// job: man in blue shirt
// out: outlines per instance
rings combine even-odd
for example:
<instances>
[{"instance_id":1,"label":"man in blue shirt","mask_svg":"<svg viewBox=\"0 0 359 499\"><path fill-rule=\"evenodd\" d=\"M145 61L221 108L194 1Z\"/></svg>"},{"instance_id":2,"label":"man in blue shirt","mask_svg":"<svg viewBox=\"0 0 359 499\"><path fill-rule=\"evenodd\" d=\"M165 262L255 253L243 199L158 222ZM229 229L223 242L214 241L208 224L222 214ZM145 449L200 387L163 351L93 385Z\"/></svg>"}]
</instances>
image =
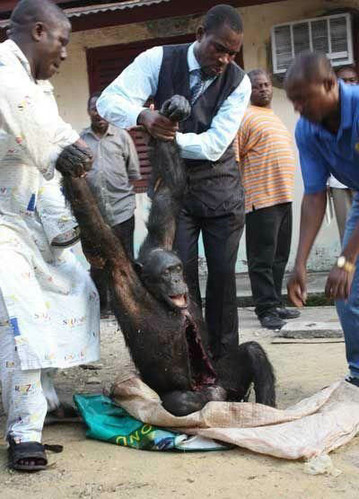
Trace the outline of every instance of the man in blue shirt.
<instances>
[{"instance_id":1,"label":"man in blue shirt","mask_svg":"<svg viewBox=\"0 0 359 499\"><path fill-rule=\"evenodd\" d=\"M181 212L177 222L176 248L184 264L186 278L192 297L200 304L198 273L198 237L202 234L208 269L206 296L206 320L208 328L210 348L214 357L218 358L238 345L238 319L236 299L235 266L239 242L244 227L244 193L232 145L250 97L251 89L249 78L233 61L242 46L243 28L240 15L232 6L218 5L208 11L201 26L197 29L197 40L192 44L155 47L139 55L103 93L97 103L98 111L107 121L124 128L138 124L144 126L150 135L163 140L176 140L185 163L188 181L188 187ZM174 124L158 112L163 102L175 94L183 95L191 102L192 108L190 117L180 124ZM145 109L144 104L151 95L154 100L156 110Z\"/></svg>"},{"instance_id":2,"label":"man in blue shirt","mask_svg":"<svg viewBox=\"0 0 359 499\"><path fill-rule=\"evenodd\" d=\"M297 306L304 306L306 299L306 264L312 245L319 230L325 213L326 203L326 186L328 178L331 173L340 181L355 191L359 191L359 87L346 85L337 79L328 59L324 55L313 53L303 53L294 60L286 75L285 84L287 95L301 116L296 129L296 138L299 151L304 187L301 216L300 235L294 271L288 283L288 291L291 301ZM329 274L325 289L326 295L336 299L337 310L345 336L347 357L350 373L347 380L359 387L359 271L356 266L359 249L359 193L354 198L352 209L348 218L341 253Z\"/></svg>"}]
</instances>

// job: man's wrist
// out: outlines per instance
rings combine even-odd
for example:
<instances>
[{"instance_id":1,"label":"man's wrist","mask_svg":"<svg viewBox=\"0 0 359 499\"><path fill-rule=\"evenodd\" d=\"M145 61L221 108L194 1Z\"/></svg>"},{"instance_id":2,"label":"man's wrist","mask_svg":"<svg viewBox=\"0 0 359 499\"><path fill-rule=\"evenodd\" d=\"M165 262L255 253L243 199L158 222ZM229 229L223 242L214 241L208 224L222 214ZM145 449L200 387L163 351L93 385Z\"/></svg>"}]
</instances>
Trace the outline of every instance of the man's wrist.
<instances>
[{"instance_id":1,"label":"man's wrist","mask_svg":"<svg viewBox=\"0 0 359 499\"><path fill-rule=\"evenodd\" d=\"M295 270L304 271L306 271L306 261L296 260L294 266Z\"/></svg>"},{"instance_id":2,"label":"man's wrist","mask_svg":"<svg viewBox=\"0 0 359 499\"><path fill-rule=\"evenodd\" d=\"M147 109L143 109L139 114L137 118L137 125L141 125L145 126L146 119L146 115L148 115L148 113L151 113L151 110Z\"/></svg>"},{"instance_id":3,"label":"man's wrist","mask_svg":"<svg viewBox=\"0 0 359 499\"><path fill-rule=\"evenodd\" d=\"M336 262L336 266L341 269L342 269L348 273L352 273L354 272L356 268L355 264L351 261L343 254L344 255L339 256Z\"/></svg>"}]
</instances>

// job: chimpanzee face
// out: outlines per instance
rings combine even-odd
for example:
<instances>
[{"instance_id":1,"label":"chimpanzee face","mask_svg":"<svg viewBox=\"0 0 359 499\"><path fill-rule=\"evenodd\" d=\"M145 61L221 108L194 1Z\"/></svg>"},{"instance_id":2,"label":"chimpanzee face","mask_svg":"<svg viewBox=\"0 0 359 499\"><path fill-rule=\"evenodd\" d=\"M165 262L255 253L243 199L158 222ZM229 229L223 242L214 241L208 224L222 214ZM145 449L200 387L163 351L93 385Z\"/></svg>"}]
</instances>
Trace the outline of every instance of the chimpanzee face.
<instances>
[{"instance_id":1,"label":"chimpanzee face","mask_svg":"<svg viewBox=\"0 0 359 499\"><path fill-rule=\"evenodd\" d=\"M188 289L183 276L183 266L181 261L175 253L158 248L156 248L148 254L142 268L141 275L141 279L148 290L159 299L163 301L172 309L187 309L187 297Z\"/></svg>"}]
</instances>

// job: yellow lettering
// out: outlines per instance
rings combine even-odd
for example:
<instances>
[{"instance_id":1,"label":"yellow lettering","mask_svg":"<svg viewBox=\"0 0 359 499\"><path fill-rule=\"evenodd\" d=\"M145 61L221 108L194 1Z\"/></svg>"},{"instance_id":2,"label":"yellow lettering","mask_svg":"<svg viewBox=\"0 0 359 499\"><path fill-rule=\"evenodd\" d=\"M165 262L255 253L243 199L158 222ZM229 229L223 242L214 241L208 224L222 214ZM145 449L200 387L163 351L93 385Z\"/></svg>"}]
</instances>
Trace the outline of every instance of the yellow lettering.
<instances>
[{"instance_id":1,"label":"yellow lettering","mask_svg":"<svg viewBox=\"0 0 359 499\"><path fill-rule=\"evenodd\" d=\"M130 435L130 442L133 443L133 441L140 441L140 437L138 433L138 432L137 430L134 434Z\"/></svg>"},{"instance_id":2,"label":"yellow lettering","mask_svg":"<svg viewBox=\"0 0 359 499\"><path fill-rule=\"evenodd\" d=\"M152 431L152 429L153 429L151 425L143 425L141 429L141 433L144 435L145 435Z\"/></svg>"},{"instance_id":3,"label":"yellow lettering","mask_svg":"<svg viewBox=\"0 0 359 499\"><path fill-rule=\"evenodd\" d=\"M119 445L127 446L128 445L127 442L127 438L123 436L118 436L116 439L116 444Z\"/></svg>"}]
</instances>

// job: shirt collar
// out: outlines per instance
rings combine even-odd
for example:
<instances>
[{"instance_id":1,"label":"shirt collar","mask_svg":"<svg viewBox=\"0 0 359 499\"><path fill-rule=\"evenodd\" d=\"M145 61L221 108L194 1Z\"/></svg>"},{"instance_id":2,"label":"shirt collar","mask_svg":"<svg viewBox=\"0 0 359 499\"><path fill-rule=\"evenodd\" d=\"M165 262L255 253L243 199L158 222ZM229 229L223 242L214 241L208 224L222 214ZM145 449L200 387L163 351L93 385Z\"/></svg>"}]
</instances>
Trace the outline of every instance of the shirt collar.
<instances>
[{"instance_id":1,"label":"shirt collar","mask_svg":"<svg viewBox=\"0 0 359 499\"><path fill-rule=\"evenodd\" d=\"M93 131L90 125L89 127L85 128L82 133L85 134L89 134L91 135L98 140L101 140ZM115 131L113 125L110 124L106 133L104 136L113 136L115 135Z\"/></svg>"},{"instance_id":2,"label":"shirt collar","mask_svg":"<svg viewBox=\"0 0 359 499\"><path fill-rule=\"evenodd\" d=\"M193 42L189 47L187 54L187 60L189 71L189 73L196 70L200 70L202 68L201 67L195 55L194 50L195 46L198 42ZM205 76L202 72L202 79L207 81L210 82L216 78L216 76Z\"/></svg>"},{"instance_id":3,"label":"shirt collar","mask_svg":"<svg viewBox=\"0 0 359 499\"><path fill-rule=\"evenodd\" d=\"M197 42L194 42L189 46L187 54L187 60L189 71L190 72L197 69L200 69L200 65L198 61L195 56L194 52L194 48Z\"/></svg>"},{"instance_id":4,"label":"shirt collar","mask_svg":"<svg viewBox=\"0 0 359 499\"><path fill-rule=\"evenodd\" d=\"M19 61L24 68L28 75L33 81L34 79L31 72L30 64L25 55L17 44L12 40L9 39L4 42L4 47L12 53Z\"/></svg>"},{"instance_id":5,"label":"shirt collar","mask_svg":"<svg viewBox=\"0 0 359 499\"><path fill-rule=\"evenodd\" d=\"M25 55L17 44L13 40L7 39L3 44L4 47L16 57L30 78L34 83L38 84L42 87L44 91L52 92L53 88L52 84L47 80L35 80L31 72L31 68L28 60Z\"/></svg>"}]
</instances>

